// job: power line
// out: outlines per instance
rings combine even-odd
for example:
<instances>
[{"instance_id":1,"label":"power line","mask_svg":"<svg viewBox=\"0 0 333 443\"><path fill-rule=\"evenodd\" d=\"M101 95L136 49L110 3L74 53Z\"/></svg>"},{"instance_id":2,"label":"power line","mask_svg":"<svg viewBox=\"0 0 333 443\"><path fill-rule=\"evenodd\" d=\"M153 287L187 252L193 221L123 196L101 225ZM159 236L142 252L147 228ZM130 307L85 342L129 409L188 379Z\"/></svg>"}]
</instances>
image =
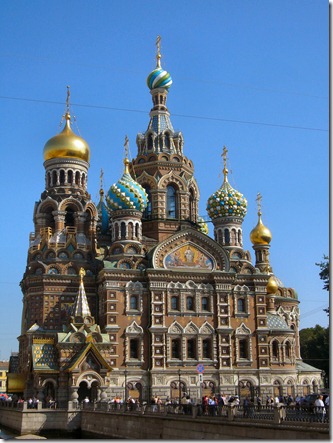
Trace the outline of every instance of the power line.
<instances>
[{"instance_id":1,"label":"power line","mask_svg":"<svg viewBox=\"0 0 333 443\"><path fill-rule=\"evenodd\" d=\"M293 129L294 129L323 132L328 132L328 129L317 128L301 126L292 125L288 125L269 123L252 121L242 120L229 119L217 117L211 117L195 115L190 115L173 113L172 115L178 117L214 121L218 121L222 122L255 125ZM82 104L78 103L72 103L71 106L90 108L95 109L99 109L124 112L144 113L147 114L147 110L143 110L124 108L119 108L107 106L99 105ZM64 105L64 103L55 101L25 98L20 97L0 96L0 99L31 102L50 104Z\"/></svg>"}]
</instances>

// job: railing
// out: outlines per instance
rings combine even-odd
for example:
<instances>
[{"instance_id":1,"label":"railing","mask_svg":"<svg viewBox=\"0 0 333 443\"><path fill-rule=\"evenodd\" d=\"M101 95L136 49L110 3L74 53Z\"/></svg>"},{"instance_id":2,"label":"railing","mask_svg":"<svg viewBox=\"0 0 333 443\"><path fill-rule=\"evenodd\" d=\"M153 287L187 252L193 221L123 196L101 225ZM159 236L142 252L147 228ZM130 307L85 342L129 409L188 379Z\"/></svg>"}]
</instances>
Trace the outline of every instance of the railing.
<instances>
[{"instance_id":1,"label":"railing","mask_svg":"<svg viewBox=\"0 0 333 443\"><path fill-rule=\"evenodd\" d=\"M292 407L281 404L277 406L251 406L247 408L240 405L210 406L195 405L189 404L185 405L171 404L165 405L131 404L117 403L97 402L95 403L87 403L79 404L78 407L83 410L110 412L116 414L154 414L161 415L186 416L194 418L198 417L214 419L223 418L230 420L234 420L241 421L245 420L260 421L289 422L314 422L329 423L329 415L327 409L318 407L311 411L307 409Z\"/></svg>"},{"instance_id":2,"label":"railing","mask_svg":"<svg viewBox=\"0 0 333 443\"><path fill-rule=\"evenodd\" d=\"M329 412L326 407L315 407L311 410L300 407L293 406L289 406L282 404L271 406L264 406L252 405L248 407L241 405L230 404L223 406L209 406L186 404L149 404L102 402L85 403L73 402L72 407L85 411L96 411L107 412L113 414L124 414L147 415L154 414L162 416L171 416L175 418L184 417L195 419L199 417L202 419L207 419L246 422L267 422L297 424L301 422L312 423L321 423L328 426L329 422ZM0 401L0 408L6 408L19 411L31 411L38 412L47 409L51 411L59 410L68 410L68 402L57 404L56 408L44 407L39 404L37 409L29 409L27 402L16 402Z\"/></svg>"}]
</instances>

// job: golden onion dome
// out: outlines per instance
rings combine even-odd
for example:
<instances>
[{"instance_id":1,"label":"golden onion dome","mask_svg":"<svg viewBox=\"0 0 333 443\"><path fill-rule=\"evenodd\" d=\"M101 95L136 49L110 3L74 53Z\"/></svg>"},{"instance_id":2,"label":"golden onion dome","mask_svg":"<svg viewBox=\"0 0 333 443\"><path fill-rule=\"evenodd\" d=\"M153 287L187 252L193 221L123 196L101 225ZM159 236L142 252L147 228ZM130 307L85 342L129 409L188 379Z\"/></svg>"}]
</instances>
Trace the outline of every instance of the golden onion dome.
<instances>
[{"instance_id":1,"label":"golden onion dome","mask_svg":"<svg viewBox=\"0 0 333 443\"><path fill-rule=\"evenodd\" d=\"M257 225L252 230L250 234L250 239L253 245L267 245L271 242L272 236L272 235L269 229L262 223L261 216L261 212L258 212L259 219Z\"/></svg>"},{"instance_id":2,"label":"golden onion dome","mask_svg":"<svg viewBox=\"0 0 333 443\"><path fill-rule=\"evenodd\" d=\"M271 276L268 280L266 288L267 292L267 294L275 294L277 291L279 286L275 277L276 276L271 275Z\"/></svg>"},{"instance_id":3,"label":"golden onion dome","mask_svg":"<svg viewBox=\"0 0 333 443\"><path fill-rule=\"evenodd\" d=\"M45 144L43 153L45 161L55 158L71 158L80 159L89 162L90 156L90 149L88 143L81 137L77 135L72 131L71 126L71 117L68 111L65 116L65 120L66 120L64 128L60 133L53 137Z\"/></svg>"}]
</instances>

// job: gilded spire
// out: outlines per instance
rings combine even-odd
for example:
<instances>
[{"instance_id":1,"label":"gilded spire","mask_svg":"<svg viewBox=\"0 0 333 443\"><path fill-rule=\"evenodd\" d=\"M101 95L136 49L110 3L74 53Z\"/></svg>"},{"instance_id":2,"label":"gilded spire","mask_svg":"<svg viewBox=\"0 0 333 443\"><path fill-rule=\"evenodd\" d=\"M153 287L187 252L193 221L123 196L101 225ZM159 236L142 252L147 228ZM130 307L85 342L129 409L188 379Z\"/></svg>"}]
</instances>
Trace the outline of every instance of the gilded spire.
<instances>
[{"instance_id":1,"label":"gilded spire","mask_svg":"<svg viewBox=\"0 0 333 443\"><path fill-rule=\"evenodd\" d=\"M161 68L161 61L160 63L161 58L160 47L161 47L160 42L161 42L161 38L158 34L156 41L157 52L156 55L156 68Z\"/></svg>"},{"instance_id":2,"label":"gilded spire","mask_svg":"<svg viewBox=\"0 0 333 443\"><path fill-rule=\"evenodd\" d=\"M228 182L228 178L227 177L228 173L227 164L227 156L228 150L225 145L223 148L222 156L224 165L223 173L224 175L224 182Z\"/></svg>"}]
</instances>

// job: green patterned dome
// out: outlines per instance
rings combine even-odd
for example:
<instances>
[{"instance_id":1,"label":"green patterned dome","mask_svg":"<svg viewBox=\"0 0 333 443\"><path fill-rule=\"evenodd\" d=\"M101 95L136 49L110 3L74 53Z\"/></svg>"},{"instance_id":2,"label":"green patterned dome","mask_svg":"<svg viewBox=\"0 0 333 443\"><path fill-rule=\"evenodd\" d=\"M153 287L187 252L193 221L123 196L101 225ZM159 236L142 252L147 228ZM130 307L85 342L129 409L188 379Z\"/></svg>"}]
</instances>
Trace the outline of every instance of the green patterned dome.
<instances>
[{"instance_id":1,"label":"green patterned dome","mask_svg":"<svg viewBox=\"0 0 333 443\"><path fill-rule=\"evenodd\" d=\"M129 173L128 166L129 162L127 158L124 160L125 165L125 169L124 173L117 183L114 183L110 188L107 194L106 199L108 205L111 210L128 209L134 209L143 212L146 207L148 202L148 198L146 193L142 186L133 179Z\"/></svg>"},{"instance_id":2,"label":"green patterned dome","mask_svg":"<svg viewBox=\"0 0 333 443\"><path fill-rule=\"evenodd\" d=\"M232 188L230 184L226 180L218 191L217 191L208 199L207 208L208 215L213 219L220 217L236 216L242 218L246 215L247 209L247 201L243 195L238 191Z\"/></svg>"}]
</instances>

